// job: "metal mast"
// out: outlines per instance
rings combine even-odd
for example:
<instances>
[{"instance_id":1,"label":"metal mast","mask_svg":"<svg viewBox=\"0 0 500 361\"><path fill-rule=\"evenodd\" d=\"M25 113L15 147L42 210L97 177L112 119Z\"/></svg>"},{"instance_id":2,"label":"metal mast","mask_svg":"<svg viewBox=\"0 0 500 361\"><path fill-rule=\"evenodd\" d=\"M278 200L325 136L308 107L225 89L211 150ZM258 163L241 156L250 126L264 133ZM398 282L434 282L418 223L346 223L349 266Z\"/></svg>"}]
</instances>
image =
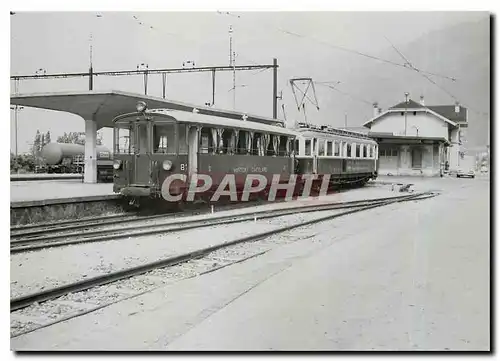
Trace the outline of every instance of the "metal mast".
<instances>
[{"instance_id":1,"label":"metal mast","mask_svg":"<svg viewBox=\"0 0 500 361\"><path fill-rule=\"evenodd\" d=\"M235 74L236 76L235 61L235 53L233 50L233 29L231 24L229 27L229 58L230 62L229 65L233 67L233 109L235 109L236 93L236 81Z\"/></svg>"}]
</instances>

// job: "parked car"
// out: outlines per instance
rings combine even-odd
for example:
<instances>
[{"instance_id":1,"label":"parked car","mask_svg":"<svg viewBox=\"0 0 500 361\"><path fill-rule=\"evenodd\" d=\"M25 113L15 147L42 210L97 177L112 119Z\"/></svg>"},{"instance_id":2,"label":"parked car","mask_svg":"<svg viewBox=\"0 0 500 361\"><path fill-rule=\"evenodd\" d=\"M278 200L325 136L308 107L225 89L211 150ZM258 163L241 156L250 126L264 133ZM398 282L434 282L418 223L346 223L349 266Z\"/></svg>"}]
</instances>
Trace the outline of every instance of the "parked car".
<instances>
[{"instance_id":1,"label":"parked car","mask_svg":"<svg viewBox=\"0 0 500 361\"><path fill-rule=\"evenodd\" d=\"M457 172L457 178L466 177L475 178L475 173L474 169L466 169L460 168Z\"/></svg>"}]
</instances>

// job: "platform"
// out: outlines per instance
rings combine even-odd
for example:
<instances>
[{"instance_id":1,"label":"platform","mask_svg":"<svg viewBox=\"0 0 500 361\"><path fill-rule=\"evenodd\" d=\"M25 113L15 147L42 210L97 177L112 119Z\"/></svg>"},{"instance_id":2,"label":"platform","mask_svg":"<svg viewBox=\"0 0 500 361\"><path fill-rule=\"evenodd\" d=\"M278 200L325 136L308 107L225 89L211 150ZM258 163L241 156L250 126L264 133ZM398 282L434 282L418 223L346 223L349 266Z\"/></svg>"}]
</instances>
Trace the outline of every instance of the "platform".
<instances>
[{"instance_id":1,"label":"platform","mask_svg":"<svg viewBox=\"0 0 500 361\"><path fill-rule=\"evenodd\" d=\"M10 191L11 208L32 207L63 203L93 201L115 199L121 197L113 192L113 183L91 184L84 183L80 180L70 180L66 179L56 180L46 180L44 179L36 182L32 181L26 182L21 181L11 182Z\"/></svg>"},{"instance_id":2,"label":"platform","mask_svg":"<svg viewBox=\"0 0 500 361\"><path fill-rule=\"evenodd\" d=\"M36 174L10 174L10 182L23 181L30 181L51 180L79 180L82 182L83 178L83 174L55 174L40 173Z\"/></svg>"}]
</instances>

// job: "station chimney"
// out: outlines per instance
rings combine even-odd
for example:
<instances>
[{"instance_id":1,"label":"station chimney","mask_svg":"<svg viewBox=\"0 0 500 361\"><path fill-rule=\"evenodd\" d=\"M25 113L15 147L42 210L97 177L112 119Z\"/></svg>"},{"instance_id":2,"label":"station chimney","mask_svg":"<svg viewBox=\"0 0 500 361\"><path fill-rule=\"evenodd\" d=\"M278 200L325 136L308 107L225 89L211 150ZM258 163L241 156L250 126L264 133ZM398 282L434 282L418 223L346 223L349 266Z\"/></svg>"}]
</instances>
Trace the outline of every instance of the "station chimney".
<instances>
[{"instance_id":1,"label":"station chimney","mask_svg":"<svg viewBox=\"0 0 500 361\"><path fill-rule=\"evenodd\" d=\"M373 115L374 117L378 116L379 113L378 102L374 102L373 105Z\"/></svg>"}]
</instances>

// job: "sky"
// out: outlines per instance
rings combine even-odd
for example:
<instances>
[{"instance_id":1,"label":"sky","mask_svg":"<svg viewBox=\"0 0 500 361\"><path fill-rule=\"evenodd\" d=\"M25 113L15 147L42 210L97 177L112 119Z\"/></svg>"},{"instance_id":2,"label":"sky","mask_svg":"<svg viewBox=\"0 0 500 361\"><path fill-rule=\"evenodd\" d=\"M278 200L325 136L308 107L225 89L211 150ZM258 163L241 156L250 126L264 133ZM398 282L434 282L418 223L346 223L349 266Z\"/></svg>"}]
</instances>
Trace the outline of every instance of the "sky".
<instances>
[{"instance_id":1,"label":"sky","mask_svg":"<svg viewBox=\"0 0 500 361\"><path fill-rule=\"evenodd\" d=\"M398 47L411 42L426 33L462 23L484 19L487 13L469 12L237 12L226 13L208 12L18 12L10 17L11 37L11 75L33 74L40 68L48 73L83 72L89 69L91 42L94 71L117 70L133 70L141 63L146 63L151 68L177 68L190 59L198 66L229 65L229 25L233 27L233 48L236 53L236 64L270 64L275 56L280 66L278 89L283 92L283 99L279 104L279 117L283 119L281 104L285 104L287 120L304 118L297 110L288 79L295 77L310 77L319 82L335 81L342 78L342 72L348 72L351 65L367 66L376 60L338 50L335 46L346 47L363 53L377 55L389 46L386 37ZM272 117L272 71L237 72L235 101L233 105L232 73L216 73L216 108L231 109ZM84 122L80 117L65 113L25 108L18 111L18 152L28 152L37 130L51 132L53 141L65 132L84 131ZM212 98L211 73L167 75L167 98L202 105ZM79 90L87 90L88 78L81 79L27 80L19 83L19 93ZM317 85L316 90L320 108L319 112L312 108L307 112L308 120L314 123L326 123L336 126L343 126L345 120L337 116L332 119L331 98L342 96ZM124 77L97 77L94 83L94 90L121 90L143 93L143 76ZM158 96L162 94L160 74L149 78L148 94ZM341 111L349 112L351 107L366 107L366 118L351 120L354 125L361 125L372 113L370 104L350 103ZM108 128L102 132L104 144L112 147L112 132ZM15 145L14 111L11 111L11 150ZM381 102L396 103L399 99L382 99ZM398 54L389 60L401 62Z\"/></svg>"}]
</instances>

